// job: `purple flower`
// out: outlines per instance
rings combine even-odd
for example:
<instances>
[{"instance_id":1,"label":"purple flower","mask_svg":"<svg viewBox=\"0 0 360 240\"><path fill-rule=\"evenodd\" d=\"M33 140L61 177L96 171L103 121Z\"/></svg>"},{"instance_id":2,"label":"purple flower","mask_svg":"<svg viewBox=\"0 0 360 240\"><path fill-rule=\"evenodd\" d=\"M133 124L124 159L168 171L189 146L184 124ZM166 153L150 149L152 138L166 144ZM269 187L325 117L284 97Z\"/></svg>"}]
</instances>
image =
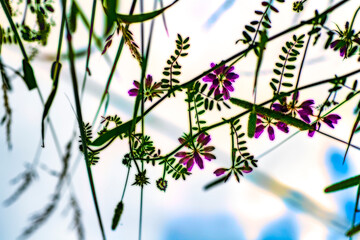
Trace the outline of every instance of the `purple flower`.
<instances>
[{"instance_id":1,"label":"purple flower","mask_svg":"<svg viewBox=\"0 0 360 240\"><path fill-rule=\"evenodd\" d=\"M214 173L216 176L220 176L224 174L224 173L228 171L229 170L224 168L220 168L216 170L215 169Z\"/></svg>"},{"instance_id":2,"label":"purple flower","mask_svg":"<svg viewBox=\"0 0 360 240\"><path fill-rule=\"evenodd\" d=\"M241 169L243 173L250 173L254 170L252 168L248 166L245 166L240 168Z\"/></svg>"},{"instance_id":3,"label":"purple flower","mask_svg":"<svg viewBox=\"0 0 360 240\"><path fill-rule=\"evenodd\" d=\"M205 82L211 82L210 90L215 88L214 93L215 97L221 94L223 94L225 100L229 99L230 97L230 92L231 92L235 91L232 85L239 76L238 74L233 73L234 68L233 66L229 67L225 65L222 65L222 66L213 71L213 73L210 73L203 78L204 83ZM212 68L216 66L214 63L210 63Z\"/></svg>"},{"instance_id":4,"label":"purple flower","mask_svg":"<svg viewBox=\"0 0 360 240\"><path fill-rule=\"evenodd\" d=\"M267 130L269 138L272 142L275 138L275 134L274 129L271 125L275 125L278 129L286 133L290 132L289 131L288 125L280 121L274 122L273 123L273 119L266 116L264 116L258 113L257 126L255 130L255 138L259 138L260 136L264 131L267 126Z\"/></svg>"},{"instance_id":5,"label":"purple flower","mask_svg":"<svg viewBox=\"0 0 360 240\"><path fill-rule=\"evenodd\" d=\"M349 22L346 22L344 30L341 30L338 25L336 25L338 30L334 30L339 36L340 38L334 41L330 44L330 47L334 49L336 51L340 49L340 56L344 58L346 58L354 53L355 47L353 47L353 43L358 44L360 45L360 40L359 35L360 33L354 34L356 32L352 29L349 29Z\"/></svg>"},{"instance_id":6,"label":"purple flower","mask_svg":"<svg viewBox=\"0 0 360 240\"><path fill-rule=\"evenodd\" d=\"M272 108L276 111L277 111L281 112L285 114L289 114L293 117L296 117L297 113L299 115L301 119L307 123L310 123L310 118L308 117L313 115L313 110L312 110L314 102L315 101L311 99L307 100L300 104L298 104L298 101L299 93L294 93L291 98L293 100L289 102L291 103L287 103L287 100L285 96L282 100L282 103L273 103Z\"/></svg>"},{"instance_id":7,"label":"purple flower","mask_svg":"<svg viewBox=\"0 0 360 240\"><path fill-rule=\"evenodd\" d=\"M160 97L159 93L160 94L164 92L163 91L158 89L161 85L161 83L157 83L155 82L152 86L152 77L151 75L147 75L147 77L145 80L145 88L144 90L145 102L148 98L151 102L153 97ZM137 96L139 92L140 87L140 83L138 81L134 81L133 83L135 87L135 88L129 90L128 92L129 96Z\"/></svg>"},{"instance_id":8,"label":"purple flower","mask_svg":"<svg viewBox=\"0 0 360 240\"><path fill-rule=\"evenodd\" d=\"M322 121L330 127L335 129L334 124L337 124L338 120L340 120L341 118L339 115L335 114L330 114L320 119ZM317 122L313 124L312 125L314 129L315 130L309 130L308 135L309 137L313 137L316 131L320 129L321 125L320 121Z\"/></svg>"},{"instance_id":9,"label":"purple flower","mask_svg":"<svg viewBox=\"0 0 360 240\"><path fill-rule=\"evenodd\" d=\"M335 114L331 114L327 115L327 116L323 118L323 122L329 126L329 127L334 128L333 124L337 124L337 121L341 119L341 117L339 115Z\"/></svg>"},{"instance_id":10,"label":"purple flower","mask_svg":"<svg viewBox=\"0 0 360 240\"><path fill-rule=\"evenodd\" d=\"M195 143L188 142L185 146L191 150L188 152L184 152L184 151L176 153L174 157L179 157L181 158L179 162L180 163L184 165L186 165L188 171L191 171L195 163L199 166L200 170L204 168L203 158L204 158L209 161L216 158L213 154L209 153L215 149L213 146L209 146L205 147L210 141L212 136L201 133L197 139ZM179 137L179 142L182 144L187 141L190 137L189 135L184 134L184 137L180 138Z\"/></svg>"}]
</instances>

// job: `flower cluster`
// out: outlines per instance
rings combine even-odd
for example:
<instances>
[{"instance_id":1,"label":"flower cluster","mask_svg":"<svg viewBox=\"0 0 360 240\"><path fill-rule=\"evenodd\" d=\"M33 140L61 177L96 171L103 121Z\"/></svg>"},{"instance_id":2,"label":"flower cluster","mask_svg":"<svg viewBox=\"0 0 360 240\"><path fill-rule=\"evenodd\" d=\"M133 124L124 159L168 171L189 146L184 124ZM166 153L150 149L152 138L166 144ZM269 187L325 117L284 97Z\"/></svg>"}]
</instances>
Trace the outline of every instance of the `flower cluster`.
<instances>
[{"instance_id":1,"label":"flower cluster","mask_svg":"<svg viewBox=\"0 0 360 240\"><path fill-rule=\"evenodd\" d=\"M274 129L272 125L276 126L278 129L286 133L290 132L289 131L288 125L280 121L277 121L269 117L259 114L258 113L257 125L255 131L255 138L259 138L262 133L264 132L265 128L267 128L268 135L270 140L273 141L275 138L275 134Z\"/></svg>"},{"instance_id":2,"label":"flower cluster","mask_svg":"<svg viewBox=\"0 0 360 240\"><path fill-rule=\"evenodd\" d=\"M162 87L161 86L161 83L156 83L156 81L153 85L152 82L153 80L151 75L147 75L147 77L145 81L145 88L144 90L145 102L148 98L151 102L154 96L155 97L160 97L160 94L164 92L158 88ZM128 93L131 96L137 96L139 92L140 87L140 83L138 81L134 81L133 83L135 87L135 88L129 90Z\"/></svg>"},{"instance_id":3,"label":"flower cluster","mask_svg":"<svg viewBox=\"0 0 360 240\"><path fill-rule=\"evenodd\" d=\"M304 1L297 1L293 3L293 11L297 12L298 13L302 11L303 11L304 8L303 3L307 0L302 0Z\"/></svg>"},{"instance_id":4,"label":"flower cluster","mask_svg":"<svg viewBox=\"0 0 360 240\"><path fill-rule=\"evenodd\" d=\"M338 25L336 25L338 29L334 31L339 35L340 38L336 40L331 43L330 47L334 49L335 51L340 49L340 56L344 58L348 58L347 57L352 55L356 52L357 48L358 47L353 47L353 43L360 45L360 32L359 32L355 34L355 31L349 28L349 22L346 22L344 30L341 30Z\"/></svg>"},{"instance_id":5,"label":"flower cluster","mask_svg":"<svg viewBox=\"0 0 360 240\"><path fill-rule=\"evenodd\" d=\"M232 85L239 76L238 74L234 73L233 74L234 68L233 66L229 67L225 65L222 65L211 73L210 73L203 78L204 83L205 82L211 82L210 90L215 89L214 94L215 98L216 97L223 93L224 100L228 100L230 97L230 92L234 92L234 88ZM210 63L212 68L216 66L214 63Z\"/></svg>"},{"instance_id":6,"label":"flower cluster","mask_svg":"<svg viewBox=\"0 0 360 240\"><path fill-rule=\"evenodd\" d=\"M158 189L165 192L168 185L168 181L162 178L161 178L156 181L156 185Z\"/></svg>"},{"instance_id":7,"label":"flower cluster","mask_svg":"<svg viewBox=\"0 0 360 240\"><path fill-rule=\"evenodd\" d=\"M326 116L322 118L321 118L316 122L313 124L312 125L314 129L315 130L309 130L308 135L309 137L313 137L315 133L315 131L320 129L321 125L320 121L322 121L329 126L329 127L334 128L334 124L337 124L338 120L342 119L341 118L339 115L335 114L330 114Z\"/></svg>"},{"instance_id":8,"label":"flower cluster","mask_svg":"<svg viewBox=\"0 0 360 240\"><path fill-rule=\"evenodd\" d=\"M135 182L131 185L136 185L142 187L145 185L149 184L151 182L147 181L150 179L146 176L146 170L145 170L141 172L139 172L139 173L135 175Z\"/></svg>"},{"instance_id":9,"label":"flower cluster","mask_svg":"<svg viewBox=\"0 0 360 240\"><path fill-rule=\"evenodd\" d=\"M180 157L180 163L184 165L186 165L188 171L191 171L195 162L199 167L200 169L204 169L203 156L206 160L211 161L212 159L216 159L216 158L213 154L209 153L215 149L213 146L206 146L210 141L211 140L211 136L210 135L206 135L203 133L201 133L195 142L189 139L191 137L188 135L184 134L184 137L178 139L181 144L187 143L184 145L191 150L188 152L184 152L184 151L176 153L174 157Z\"/></svg>"},{"instance_id":10,"label":"flower cluster","mask_svg":"<svg viewBox=\"0 0 360 240\"><path fill-rule=\"evenodd\" d=\"M314 100L310 99L303 102L300 105L298 101L299 93L297 92L292 95L290 102L288 102L286 97L282 98L282 100L272 105L272 109L279 112L295 117L299 116L303 121L309 124L311 123L310 116L314 116L313 111ZM270 117L259 114L257 114L258 117L257 122L257 126L255 130L255 138L259 138L266 128L270 139L272 142L275 138L274 125L280 130L288 134L289 130L288 125L280 121L275 120ZM320 120L329 126L329 127L334 128L334 124L336 124L341 117L336 114L330 114L322 118L318 118L316 122L312 124L314 130L309 130L308 134L309 138L314 136L315 131L319 130L321 125Z\"/></svg>"},{"instance_id":11,"label":"flower cluster","mask_svg":"<svg viewBox=\"0 0 360 240\"><path fill-rule=\"evenodd\" d=\"M313 115L313 111L312 109L314 104L314 100L307 100L300 104L298 104L298 101L299 93L297 92L292 95L291 99L293 100L288 103L287 104L287 99L285 96L282 100L281 103L274 103L272 106L275 111L277 111L282 112L282 113L291 115L292 117L296 117L297 115L298 114L302 120L306 122L306 123L310 123L310 119L309 116Z\"/></svg>"}]
</instances>

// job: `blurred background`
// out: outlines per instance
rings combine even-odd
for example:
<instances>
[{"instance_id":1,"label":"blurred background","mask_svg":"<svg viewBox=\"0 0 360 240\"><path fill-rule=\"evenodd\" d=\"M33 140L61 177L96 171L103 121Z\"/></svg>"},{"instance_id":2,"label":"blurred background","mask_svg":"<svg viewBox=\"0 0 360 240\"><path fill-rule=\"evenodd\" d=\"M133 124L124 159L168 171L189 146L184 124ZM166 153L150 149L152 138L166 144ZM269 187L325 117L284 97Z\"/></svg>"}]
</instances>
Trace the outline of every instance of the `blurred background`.
<instances>
[{"instance_id":1,"label":"blurred background","mask_svg":"<svg viewBox=\"0 0 360 240\"><path fill-rule=\"evenodd\" d=\"M260 156L257 169L243 177L238 184L233 177L226 183L205 191L203 187L217 177L212 173L219 167L230 167L230 131L226 125L210 132L217 159L211 162L206 162L204 171L195 166L186 181L169 179L167 192L158 191L155 181L162 176L162 167L146 165L151 184L144 188L142 240L245 239L332 239L346 239L345 232L350 228L356 199L356 188L326 195L323 190L333 183L356 175L359 171L359 151L350 147L346 163L342 164L346 145L318 133L311 139L302 131L269 153L265 153L298 130L291 127L289 135L276 131L276 140L271 142L265 133L258 139L248 139L248 148L255 157ZM13 91L9 93L9 101L13 111L11 128L12 150L8 150L4 125L0 129L0 202L0 239L16 239L32 222L31 216L44 210L52 200L57 181L56 175L61 171L62 163L50 132L46 131L45 148L40 148L42 105L36 90L29 92L20 77L12 80ZM235 43L242 35L245 24L260 18L253 11L263 9L260 1L222 0L181 0L165 12L168 36L161 17L156 18L147 74L151 74L157 83L161 80L166 61L174 51L177 33L190 38L189 56L181 60L182 69L181 82L186 82L209 68L212 62L217 63L244 49L244 45ZM139 225L140 187L130 186L134 181L135 168L131 168L129 184L124 200L124 211L117 231L111 231L111 222L114 210L121 197L127 171L121 160L128 151L127 141L117 141L100 154L101 160L92 169L99 203L107 239L137 239ZM47 240L77 239L77 234L73 227L76 216L70 205L71 196L75 197L79 205L86 239L96 240L101 238L84 162L78 152L78 146L74 143L71 154L70 169L72 181L63 187L60 201L51 217L28 239ZM188 131L187 110L184 93L178 93L177 97L166 100L147 116L145 130L151 136L156 146L166 153L178 146L178 139L183 133ZM337 52L322 49L328 37L324 32L316 46L310 46L301 77L300 86L350 72L360 67L356 57L344 61ZM127 94L134 80L139 80L141 69L125 45L112 82L106 115L118 114L124 122L132 118L134 99ZM64 40L61 73L59 87L50 115L63 153L67 143L72 136L75 124L74 101L68 62L66 58L67 44ZM112 45L105 56L93 45L90 66L91 75L88 80L82 105L84 121L91 123L95 114L111 68L106 58L114 59L121 36L115 34ZM55 59L59 33L61 9L58 1L54 1L55 13L51 16L56 24L52 29L47 46L43 47L36 44L27 44L25 49L38 48L39 53L32 63L39 86L44 96L48 96L51 89L50 67ZM301 21L313 17L316 9L321 12L339 1L320 1L308 0L303 11L299 13L292 11L293 0L274 4L280 12L271 16L272 26L269 32L271 36ZM295 34L299 36L311 30L311 26L306 26L267 44L259 79L258 103L273 97L269 83L274 74L272 70L283 45ZM241 75L234 85L235 91L232 96L251 101L256 58L253 53L235 65L235 72ZM322 130L347 142L355 119L354 112L357 102L355 98L336 111L342 118L333 130L323 125ZM350 21L359 2L354 0L347 3L333 13L325 25L331 29L336 29L336 24L343 28L346 21ZM6 200L23 184L24 178L12 185L10 181L27 170L36 161L36 176L24 193L8 207ZM21 66L22 57L18 45L3 45L1 57L3 62L17 69ZM300 101L314 99L318 106L326 99L330 85L313 88L300 93ZM72 36L76 52L87 51L88 33L82 22L78 21L77 32ZM233 106L231 110L206 113L206 120L210 124L240 112L240 108ZM95 32L98 36L103 36L104 28L103 11L100 0L97 5ZM81 83L84 74L86 54L76 59L77 77ZM91 16L91 1L77 0L87 18ZM140 47L140 24L133 24L129 27L133 33L135 41ZM128 13L132 1L120 1L117 12ZM145 12L152 11L154 1L144 1ZM1 8L0 23L4 28L9 25ZM145 24L145 40L149 33L151 20ZM345 98L348 92L344 90L336 97L339 101ZM352 143L357 145L360 137L355 134ZM360 30L360 22L358 18L353 28ZM348 78L349 86L359 75ZM96 121L95 131L101 120L100 116ZM246 127L247 117L240 121ZM23 7L18 6L20 18ZM172 2L164 0L164 6ZM0 116L5 113L0 107Z\"/></svg>"}]
</instances>

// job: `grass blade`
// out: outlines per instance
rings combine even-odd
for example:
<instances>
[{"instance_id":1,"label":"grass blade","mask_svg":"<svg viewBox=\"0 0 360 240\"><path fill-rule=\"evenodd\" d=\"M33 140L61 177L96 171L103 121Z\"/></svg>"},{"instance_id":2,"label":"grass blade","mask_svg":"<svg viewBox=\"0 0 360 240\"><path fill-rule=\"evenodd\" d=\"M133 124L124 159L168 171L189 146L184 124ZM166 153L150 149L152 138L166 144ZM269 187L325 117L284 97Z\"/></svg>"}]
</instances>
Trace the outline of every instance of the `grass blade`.
<instances>
[{"instance_id":1,"label":"grass blade","mask_svg":"<svg viewBox=\"0 0 360 240\"><path fill-rule=\"evenodd\" d=\"M342 181L329 186L323 190L326 192L324 193L329 193L346 189L354 186L359 185L360 181L360 175L353 177Z\"/></svg>"},{"instance_id":2,"label":"grass blade","mask_svg":"<svg viewBox=\"0 0 360 240\"><path fill-rule=\"evenodd\" d=\"M122 14L116 14L116 17L118 21L129 24L134 23L138 23L146 21L154 18L161 14L166 10L175 4L179 0L175 0L173 3L164 8L148 13L132 15ZM103 5L104 10L106 15L110 16L110 11Z\"/></svg>"}]
</instances>

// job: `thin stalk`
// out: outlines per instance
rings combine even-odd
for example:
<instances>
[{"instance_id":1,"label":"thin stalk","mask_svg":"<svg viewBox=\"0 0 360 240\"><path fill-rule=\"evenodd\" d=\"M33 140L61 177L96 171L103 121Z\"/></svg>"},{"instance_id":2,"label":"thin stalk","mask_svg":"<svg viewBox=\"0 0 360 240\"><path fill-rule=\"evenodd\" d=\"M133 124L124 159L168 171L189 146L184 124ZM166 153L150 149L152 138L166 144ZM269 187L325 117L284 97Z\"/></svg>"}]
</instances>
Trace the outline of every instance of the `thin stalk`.
<instances>
[{"instance_id":1,"label":"thin stalk","mask_svg":"<svg viewBox=\"0 0 360 240\"><path fill-rule=\"evenodd\" d=\"M295 87L295 90L297 90L299 83L303 67L307 53L307 52L309 45L312 35L313 34L309 34L308 40L305 48L304 53L300 66L298 75Z\"/></svg>"},{"instance_id":2,"label":"thin stalk","mask_svg":"<svg viewBox=\"0 0 360 240\"><path fill-rule=\"evenodd\" d=\"M128 169L125 182L123 191L121 199L121 203L123 201L127 186L128 182L129 175L130 171L130 167L128 167Z\"/></svg>"},{"instance_id":3,"label":"thin stalk","mask_svg":"<svg viewBox=\"0 0 360 240\"><path fill-rule=\"evenodd\" d=\"M356 201L354 209L353 217L352 222L352 227L351 227L352 229L355 225L356 215L357 214L359 210L358 207L360 195L360 186L359 184L357 191ZM350 236L349 239L351 240L352 238L352 236Z\"/></svg>"},{"instance_id":4,"label":"thin stalk","mask_svg":"<svg viewBox=\"0 0 360 240\"><path fill-rule=\"evenodd\" d=\"M113 65L107 81L106 86L102 95L98 108L93 121L93 126L95 122L97 117L98 116L103 103L107 94L108 94L111 82L116 68L118 62L120 58L125 41L124 37L122 37L117 51L116 57L115 57ZM132 15L135 9L136 4L137 0L133 0L131 8L129 14ZM126 26L126 29L128 29L129 25L128 23Z\"/></svg>"},{"instance_id":5,"label":"thin stalk","mask_svg":"<svg viewBox=\"0 0 360 240\"><path fill-rule=\"evenodd\" d=\"M79 93L75 67L73 47L72 45L70 29L66 20L67 40L68 44L69 60L71 75L72 82L76 108L78 124L81 136L83 146L83 150L85 163L87 170L88 177L92 193L92 195L95 207L101 233L104 240L106 239L105 231L103 225L96 195L95 187L91 169L89 165L89 162L87 150L86 134L84 130L82 114L81 109Z\"/></svg>"},{"instance_id":6,"label":"thin stalk","mask_svg":"<svg viewBox=\"0 0 360 240\"><path fill-rule=\"evenodd\" d=\"M231 154L232 168L236 167L235 166L235 151L233 151L234 147L235 147L234 140L234 132L232 122L230 122L231 140Z\"/></svg>"},{"instance_id":7,"label":"thin stalk","mask_svg":"<svg viewBox=\"0 0 360 240\"><path fill-rule=\"evenodd\" d=\"M96 10L96 5L97 1L95 0L93 0L92 10L91 19L91 23L89 31L89 36L87 52L87 56L86 60L85 69L84 78L81 91L81 100L83 97L84 90L85 88L86 82L89 66L90 57L91 53L91 46L92 38L94 27L95 14Z\"/></svg>"},{"instance_id":8,"label":"thin stalk","mask_svg":"<svg viewBox=\"0 0 360 240\"><path fill-rule=\"evenodd\" d=\"M359 6L355 13L353 17L352 21L350 25L349 30L347 34L349 36L352 30L353 25L356 17L360 9L360 8Z\"/></svg>"},{"instance_id":9,"label":"thin stalk","mask_svg":"<svg viewBox=\"0 0 360 240\"><path fill-rule=\"evenodd\" d=\"M140 193L140 198L139 227L139 240L141 240L142 228L143 205L143 193L144 189L142 184L141 186ZM142 64L148 64L144 62L144 24L145 23L141 22L141 44ZM142 87L141 96L141 115L143 115L144 111L144 81L145 80L141 79L142 80L141 85L142 83L141 89ZM142 117L141 122L142 144L144 141L145 128L144 123L144 117L143 119ZM140 13L143 14L143 0L140 0ZM144 161L141 161L141 170L143 173L144 169ZM142 149L142 156L141 154L142 158L144 154L144 144L141 145ZM148 47L150 46L149 44Z\"/></svg>"},{"instance_id":10,"label":"thin stalk","mask_svg":"<svg viewBox=\"0 0 360 240\"><path fill-rule=\"evenodd\" d=\"M144 188L142 184L141 188L140 201L140 211L139 216L140 214L139 219L139 240L141 240L142 229L142 225L143 211L143 200ZM142 172L144 167L144 162L142 160L141 164L142 162Z\"/></svg>"}]
</instances>

